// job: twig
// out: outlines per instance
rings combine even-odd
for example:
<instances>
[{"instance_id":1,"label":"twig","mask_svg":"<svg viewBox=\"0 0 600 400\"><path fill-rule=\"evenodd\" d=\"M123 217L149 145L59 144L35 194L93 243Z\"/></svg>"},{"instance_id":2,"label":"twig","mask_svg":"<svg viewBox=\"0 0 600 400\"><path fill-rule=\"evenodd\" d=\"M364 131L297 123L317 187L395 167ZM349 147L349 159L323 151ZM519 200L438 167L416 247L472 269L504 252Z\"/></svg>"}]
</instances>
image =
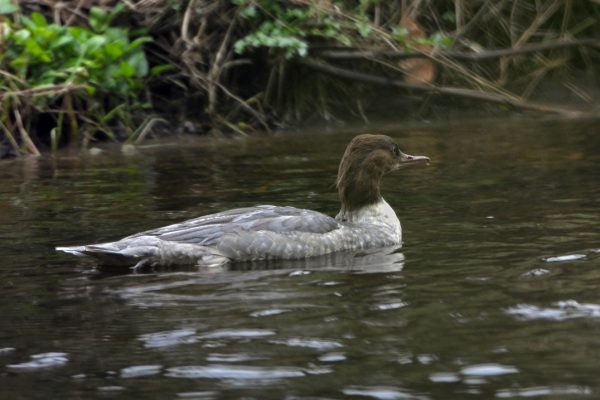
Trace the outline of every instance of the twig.
<instances>
[{"instance_id":1,"label":"twig","mask_svg":"<svg viewBox=\"0 0 600 400\"><path fill-rule=\"evenodd\" d=\"M189 24L191 17L191 15L195 7L196 0L190 0L184 14L181 26L181 31L180 35L182 39L188 46L191 42L189 38Z\"/></svg>"},{"instance_id":2,"label":"twig","mask_svg":"<svg viewBox=\"0 0 600 400\"><path fill-rule=\"evenodd\" d=\"M505 95L455 87L447 87L430 84L429 85L408 83L398 80L349 70L311 59L302 60L302 64L314 69L345 79L364 82L382 86L392 86L400 88L426 92L436 95L448 95L485 101L489 102L509 105L519 109L561 114L567 116L580 116L582 112L567 109L550 105L537 104L524 101L517 98Z\"/></svg>"},{"instance_id":3,"label":"twig","mask_svg":"<svg viewBox=\"0 0 600 400\"><path fill-rule=\"evenodd\" d=\"M32 155L36 156L40 156L41 154L31 139L28 133L24 127L22 119L19 110L15 108L14 110L14 114L16 122L23 141L26 147Z\"/></svg>"},{"instance_id":4,"label":"twig","mask_svg":"<svg viewBox=\"0 0 600 400\"><path fill-rule=\"evenodd\" d=\"M208 114L212 116L216 114L216 108L217 96L216 91L222 69L222 65L224 61L225 56L229 49L229 43L232 31L236 24L237 19L235 17L229 25L218 51L214 59L211 67L208 73L207 78L208 106Z\"/></svg>"},{"instance_id":5,"label":"twig","mask_svg":"<svg viewBox=\"0 0 600 400\"><path fill-rule=\"evenodd\" d=\"M127 141L128 142L132 141L136 144L140 144L151 130L156 123L160 122L167 123L166 119L156 117L152 117L145 120L131 136Z\"/></svg>"},{"instance_id":6,"label":"twig","mask_svg":"<svg viewBox=\"0 0 600 400\"><path fill-rule=\"evenodd\" d=\"M69 129L70 139L72 143L76 143L78 141L79 133L79 129L75 115L73 104L73 100L70 92L67 92L64 97L63 104L64 108L63 112L67 112L66 113L69 119Z\"/></svg>"},{"instance_id":7,"label":"twig","mask_svg":"<svg viewBox=\"0 0 600 400\"><path fill-rule=\"evenodd\" d=\"M505 3L509 2L509 0L487 0L469 20L464 23L460 30L454 31L454 35L458 37L464 37L472 27L476 27L480 24L480 20L484 20L488 19L490 14L495 14L500 10L504 8Z\"/></svg>"},{"instance_id":8,"label":"twig","mask_svg":"<svg viewBox=\"0 0 600 400\"><path fill-rule=\"evenodd\" d=\"M15 80L19 81L20 83L24 84L26 83L25 80L22 79L15 75L9 73L9 72L2 70L0 70L0 75L2 75L9 79L10 81Z\"/></svg>"},{"instance_id":9,"label":"twig","mask_svg":"<svg viewBox=\"0 0 600 400\"><path fill-rule=\"evenodd\" d=\"M5 134L9 141L17 157L21 157L21 152L19 148L19 146L14 137L6 125L0 121L0 125Z\"/></svg>"},{"instance_id":10,"label":"twig","mask_svg":"<svg viewBox=\"0 0 600 400\"><path fill-rule=\"evenodd\" d=\"M230 122L226 119L219 116L216 116L216 120L228 127L232 130L238 133L243 136L248 136L248 134L234 124Z\"/></svg>"},{"instance_id":11,"label":"twig","mask_svg":"<svg viewBox=\"0 0 600 400\"><path fill-rule=\"evenodd\" d=\"M85 89L84 85L65 84L67 85L49 85L36 87L17 91L13 91L5 92L0 93L0 101L9 96L21 97L26 96L42 96L50 94L60 94L72 91Z\"/></svg>"},{"instance_id":12,"label":"twig","mask_svg":"<svg viewBox=\"0 0 600 400\"><path fill-rule=\"evenodd\" d=\"M73 24L75 20L76 17L81 17L79 18L87 19L87 16L82 13L81 10L85 5L86 1L79 1L74 9L70 10L71 11L71 15L69 17L65 22L65 26L69 26Z\"/></svg>"},{"instance_id":13,"label":"twig","mask_svg":"<svg viewBox=\"0 0 600 400\"><path fill-rule=\"evenodd\" d=\"M513 47L519 48L523 47L526 42L538 31L539 27L543 24L559 9L561 5L559 1L553 1L542 13L538 13L530 25L521 36L514 44Z\"/></svg>"},{"instance_id":14,"label":"twig","mask_svg":"<svg viewBox=\"0 0 600 400\"><path fill-rule=\"evenodd\" d=\"M271 130L268 124L261 113L253 108L245 101L241 98L230 91L221 83L217 82L217 84L222 91L227 95L239 103L244 110L245 110L257 119L257 120L263 127L269 133Z\"/></svg>"},{"instance_id":15,"label":"twig","mask_svg":"<svg viewBox=\"0 0 600 400\"><path fill-rule=\"evenodd\" d=\"M518 48L510 48L491 50L477 52L435 51L431 53L421 52L409 52L385 50L324 50L316 52L315 55L329 59L347 59L351 60L360 59L367 59L381 57L396 59L419 58L430 58L434 60L439 56L457 59L476 61L488 59L519 55L536 52L568 47L583 46L589 46L600 47L600 39L596 38L584 38L586 39L568 40L558 40L553 42L525 45Z\"/></svg>"}]
</instances>

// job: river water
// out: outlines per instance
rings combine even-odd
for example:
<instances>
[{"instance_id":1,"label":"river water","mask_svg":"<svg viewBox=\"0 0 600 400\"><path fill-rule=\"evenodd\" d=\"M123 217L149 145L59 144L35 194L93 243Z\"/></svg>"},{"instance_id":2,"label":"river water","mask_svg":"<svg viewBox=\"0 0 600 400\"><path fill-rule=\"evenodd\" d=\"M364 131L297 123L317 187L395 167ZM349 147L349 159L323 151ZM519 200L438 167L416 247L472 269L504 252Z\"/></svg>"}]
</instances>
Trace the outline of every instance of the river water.
<instances>
[{"instance_id":1,"label":"river water","mask_svg":"<svg viewBox=\"0 0 600 400\"><path fill-rule=\"evenodd\" d=\"M315 130L269 137L226 139L186 138L179 145L165 140L122 152L119 146L106 146L96 157L65 153L53 158L2 161L0 172L0 241L3 255L0 264L0 399L154 398L159 399L253 398L258 399L381 399L600 398L600 122L568 120L490 121L444 125L385 125L326 132ZM338 206L334 185L337 164L347 142L357 133L374 130L394 136L405 152L430 156L431 165L397 171L384 178L382 193L403 221L404 248L302 261L246 264L210 269L172 269L139 274L96 270L93 263L55 252L54 246L113 240L139 231L234 207L259 204L291 205L336 214Z\"/></svg>"}]
</instances>

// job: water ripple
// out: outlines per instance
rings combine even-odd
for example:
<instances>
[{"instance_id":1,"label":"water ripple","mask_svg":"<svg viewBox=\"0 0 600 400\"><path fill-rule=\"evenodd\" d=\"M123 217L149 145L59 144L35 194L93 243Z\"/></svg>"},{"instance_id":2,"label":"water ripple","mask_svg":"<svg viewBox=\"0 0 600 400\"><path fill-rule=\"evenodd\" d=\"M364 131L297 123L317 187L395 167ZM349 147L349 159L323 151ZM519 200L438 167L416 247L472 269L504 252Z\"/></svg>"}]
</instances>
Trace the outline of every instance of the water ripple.
<instances>
[{"instance_id":1,"label":"water ripple","mask_svg":"<svg viewBox=\"0 0 600 400\"><path fill-rule=\"evenodd\" d=\"M550 270L543 268L538 268L531 270L524 273L521 276L525 278L530 278L542 276L549 273L551 271Z\"/></svg>"},{"instance_id":2,"label":"water ripple","mask_svg":"<svg viewBox=\"0 0 600 400\"><path fill-rule=\"evenodd\" d=\"M200 392L183 392L177 393L177 397L179 398L188 399L200 400L201 399L213 399L218 398L218 393L214 391L204 391Z\"/></svg>"},{"instance_id":3,"label":"water ripple","mask_svg":"<svg viewBox=\"0 0 600 400\"><path fill-rule=\"evenodd\" d=\"M229 363L244 362L248 361L262 359L259 357L257 357L246 354L222 354L214 353L207 356L206 360L211 362L222 363L224 362Z\"/></svg>"},{"instance_id":4,"label":"water ripple","mask_svg":"<svg viewBox=\"0 0 600 400\"><path fill-rule=\"evenodd\" d=\"M289 274L290 277L299 276L307 275L311 273L310 271L302 270L298 270L290 273Z\"/></svg>"},{"instance_id":5,"label":"water ripple","mask_svg":"<svg viewBox=\"0 0 600 400\"><path fill-rule=\"evenodd\" d=\"M178 329L180 330L165 331L140 335L138 340L143 341L146 348L157 348L168 347L177 345L194 343L198 340L195 329Z\"/></svg>"},{"instance_id":6,"label":"water ripple","mask_svg":"<svg viewBox=\"0 0 600 400\"><path fill-rule=\"evenodd\" d=\"M496 398L531 397L563 396L580 395L586 396L592 394L592 390L588 387L584 386L559 386L555 387L544 386L534 387L519 389L501 389L496 391Z\"/></svg>"},{"instance_id":7,"label":"water ripple","mask_svg":"<svg viewBox=\"0 0 600 400\"><path fill-rule=\"evenodd\" d=\"M342 390L343 394L347 396L360 396L373 398L381 400L395 400L399 399L414 400L419 400L428 399L428 397L420 395L415 395L407 390L390 387L376 387L354 386Z\"/></svg>"},{"instance_id":8,"label":"water ripple","mask_svg":"<svg viewBox=\"0 0 600 400\"><path fill-rule=\"evenodd\" d=\"M237 338L250 338L270 336L277 334L274 330L261 329L224 329L222 330L217 330L200 336L200 338L205 339Z\"/></svg>"},{"instance_id":9,"label":"water ripple","mask_svg":"<svg viewBox=\"0 0 600 400\"><path fill-rule=\"evenodd\" d=\"M402 301L397 301L399 302L384 303L375 305L373 308L374 310L378 310L382 311L389 310L397 309L405 307L408 305L407 303Z\"/></svg>"},{"instance_id":10,"label":"water ripple","mask_svg":"<svg viewBox=\"0 0 600 400\"><path fill-rule=\"evenodd\" d=\"M0 348L0 355L11 353L15 351L16 349L12 347L6 347L4 348Z\"/></svg>"},{"instance_id":11,"label":"water ripple","mask_svg":"<svg viewBox=\"0 0 600 400\"><path fill-rule=\"evenodd\" d=\"M518 373L519 371L516 367L512 366L493 363L486 363L482 364L476 364L465 367L461 369L462 375L478 377L493 376L509 374Z\"/></svg>"},{"instance_id":12,"label":"water ripple","mask_svg":"<svg viewBox=\"0 0 600 400\"><path fill-rule=\"evenodd\" d=\"M270 343L279 344L283 344L292 347L299 347L310 348L320 350L329 350L343 347L343 345L339 342L331 340L310 338L291 338L286 340L271 340Z\"/></svg>"},{"instance_id":13,"label":"water ripple","mask_svg":"<svg viewBox=\"0 0 600 400\"><path fill-rule=\"evenodd\" d=\"M273 308L275 309L267 309L254 312L253 312L249 315L252 317L265 317L269 316L278 315L287 312L288 310Z\"/></svg>"},{"instance_id":14,"label":"water ripple","mask_svg":"<svg viewBox=\"0 0 600 400\"><path fill-rule=\"evenodd\" d=\"M132 378L150 376L160 374L162 367L161 365L138 365L134 366L128 367L121 369L120 376L123 378Z\"/></svg>"},{"instance_id":15,"label":"water ripple","mask_svg":"<svg viewBox=\"0 0 600 400\"><path fill-rule=\"evenodd\" d=\"M284 367L264 367L228 365L213 364L205 366L183 366L168 368L165 376L177 378L199 379L197 378L219 379L252 380L273 380L287 378L302 377L306 375L304 371L298 368Z\"/></svg>"},{"instance_id":16,"label":"water ripple","mask_svg":"<svg viewBox=\"0 0 600 400\"><path fill-rule=\"evenodd\" d=\"M335 352L331 352L333 353L327 353L322 355L317 359L322 362L336 362L345 361L347 358L345 354L343 353Z\"/></svg>"},{"instance_id":17,"label":"water ripple","mask_svg":"<svg viewBox=\"0 0 600 400\"><path fill-rule=\"evenodd\" d=\"M520 318L526 320L543 319L556 320L558 321L575 318L600 318L600 305L596 304L579 303L574 300L567 300L553 303L554 307L549 307L545 308L527 304L521 304L507 309L506 313Z\"/></svg>"},{"instance_id":18,"label":"water ripple","mask_svg":"<svg viewBox=\"0 0 600 400\"><path fill-rule=\"evenodd\" d=\"M562 255L560 256L548 257L543 259L544 261L549 263L558 262L573 261L583 259L587 257L585 254L570 254L566 255Z\"/></svg>"},{"instance_id":19,"label":"water ripple","mask_svg":"<svg viewBox=\"0 0 600 400\"><path fill-rule=\"evenodd\" d=\"M31 357L31 361L26 362L17 364L10 364L6 366L9 369L15 371L24 371L41 369L59 367L64 365L68 363L67 353L57 352L50 352L33 355Z\"/></svg>"},{"instance_id":20,"label":"water ripple","mask_svg":"<svg viewBox=\"0 0 600 400\"><path fill-rule=\"evenodd\" d=\"M434 373L430 374L429 378L432 382L439 383L452 383L460 381L460 377L456 373L450 372L437 372L439 373Z\"/></svg>"}]
</instances>

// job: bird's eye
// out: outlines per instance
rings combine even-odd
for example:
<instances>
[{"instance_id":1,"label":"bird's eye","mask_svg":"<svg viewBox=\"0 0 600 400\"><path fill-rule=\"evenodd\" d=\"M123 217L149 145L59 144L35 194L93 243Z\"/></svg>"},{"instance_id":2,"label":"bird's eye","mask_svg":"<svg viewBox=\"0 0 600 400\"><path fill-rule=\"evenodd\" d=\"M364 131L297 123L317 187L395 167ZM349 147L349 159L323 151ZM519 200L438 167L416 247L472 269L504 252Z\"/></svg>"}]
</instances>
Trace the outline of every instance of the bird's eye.
<instances>
[{"instance_id":1,"label":"bird's eye","mask_svg":"<svg viewBox=\"0 0 600 400\"><path fill-rule=\"evenodd\" d=\"M394 145L393 151L395 156L399 156L400 154L400 150L398 146L399 145Z\"/></svg>"}]
</instances>

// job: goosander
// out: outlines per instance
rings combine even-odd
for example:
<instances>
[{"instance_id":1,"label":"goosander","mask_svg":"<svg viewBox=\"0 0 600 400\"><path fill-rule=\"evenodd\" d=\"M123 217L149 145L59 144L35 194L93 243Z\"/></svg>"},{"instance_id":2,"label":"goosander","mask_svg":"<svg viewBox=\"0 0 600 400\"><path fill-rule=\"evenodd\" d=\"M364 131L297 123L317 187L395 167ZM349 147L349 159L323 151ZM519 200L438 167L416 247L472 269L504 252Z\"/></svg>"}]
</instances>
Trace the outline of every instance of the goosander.
<instances>
[{"instance_id":1,"label":"goosander","mask_svg":"<svg viewBox=\"0 0 600 400\"><path fill-rule=\"evenodd\" d=\"M195 265L200 266L221 265L228 262L282 259L300 259L343 251L355 251L381 247L400 245L402 241L402 232L400 222L394 211L380 194L380 182L383 175L400 167L430 161L427 156L412 156L403 153L390 137L383 135L363 134L355 137L348 145L340 163L336 183L341 203L341 209L335 218L314 211L286 206L263 205L229 210L192 219L179 223L135 234L114 242L68 247L57 247L56 250L79 256L92 256L105 265L122 266L132 266L135 270L145 266Z\"/></svg>"}]
</instances>

